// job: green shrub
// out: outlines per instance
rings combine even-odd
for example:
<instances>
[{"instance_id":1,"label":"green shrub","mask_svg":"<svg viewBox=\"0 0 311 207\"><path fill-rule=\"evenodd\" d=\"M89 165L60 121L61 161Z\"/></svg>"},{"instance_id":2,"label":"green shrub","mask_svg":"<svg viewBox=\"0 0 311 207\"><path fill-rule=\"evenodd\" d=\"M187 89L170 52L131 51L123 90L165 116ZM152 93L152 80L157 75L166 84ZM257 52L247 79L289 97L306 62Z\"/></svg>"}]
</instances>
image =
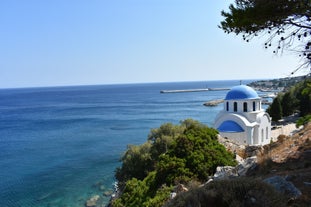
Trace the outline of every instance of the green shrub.
<instances>
[{"instance_id":1,"label":"green shrub","mask_svg":"<svg viewBox=\"0 0 311 207\"><path fill-rule=\"evenodd\" d=\"M134 206L161 206L167 199L169 195L169 190L175 185L179 183L185 184L193 180L204 182L208 176L214 173L218 165L237 165L232 153L226 151L225 147L217 142L217 131L206 126L194 120L189 119L182 122L180 125L166 124L157 129L152 129L147 142L139 146L130 145L121 160L123 165L116 170L116 177L121 185L120 186L122 193L120 197L113 202L113 206L118 207L125 206L129 207Z\"/></svg>"},{"instance_id":2,"label":"green shrub","mask_svg":"<svg viewBox=\"0 0 311 207\"><path fill-rule=\"evenodd\" d=\"M296 122L296 126L297 128L303 125L305 125L309 122L311 121L311 114L310 114L308 115L307 115L298 119Z\"/></svg>"}]
</instances>

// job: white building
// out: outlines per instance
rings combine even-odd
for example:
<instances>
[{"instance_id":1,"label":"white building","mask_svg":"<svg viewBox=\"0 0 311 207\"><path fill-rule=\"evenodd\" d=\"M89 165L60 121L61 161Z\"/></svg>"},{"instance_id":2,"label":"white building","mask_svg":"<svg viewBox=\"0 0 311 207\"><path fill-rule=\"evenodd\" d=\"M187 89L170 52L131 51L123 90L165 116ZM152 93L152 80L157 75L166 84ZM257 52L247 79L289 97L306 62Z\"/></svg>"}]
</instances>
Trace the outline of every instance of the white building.
<instances>
[{"instance_id":1,"label":"white building","mask_svg":"<svg viewBox=\"0 0 311 207\"><path fill-rule=\"evenodd\" d=\"M256 91L250 87L245 85L240 85L232 88L227 94L224 103L224 107L222 111L217 115L215 122L215 127L219 132L222 137L226 137L232 141L238 144L249 145L264 145L270 143L271 135L271 119L268 113L266 113L264 109L261 108L261 99L258 95Z\"/></svg>"}]
</instances>

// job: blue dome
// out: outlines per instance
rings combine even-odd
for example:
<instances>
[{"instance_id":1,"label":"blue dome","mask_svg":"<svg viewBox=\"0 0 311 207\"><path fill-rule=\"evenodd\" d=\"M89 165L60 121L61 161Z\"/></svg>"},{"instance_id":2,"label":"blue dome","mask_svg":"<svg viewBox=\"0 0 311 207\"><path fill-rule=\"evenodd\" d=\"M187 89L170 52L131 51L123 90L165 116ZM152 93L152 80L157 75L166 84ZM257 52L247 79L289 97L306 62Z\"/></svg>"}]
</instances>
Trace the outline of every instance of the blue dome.
<instances>
[{"instance_id":1,"label":"blue dome","mask_svg":"<svg viewBox=\"0 0 311 207\"><path fill-rule=\"evenodd\" d=\"M218 128L219 131L222 132L244 132L244 129L237 123L233 121L229 120L228 121L224 121Z\"/></svg>"},{"instance_id":2,"label":"blue dome","mask_svg":"<svg viewBox=\"0 0 311 207\"><path fill-rule=\"evenodd\" d=\"M232 88L227 94L225 100L229 100L248 99L255 99L259 98L259 97L256 91L252 88L248 86L244 85L240 85Z\"/></svg>"}]
</instances>

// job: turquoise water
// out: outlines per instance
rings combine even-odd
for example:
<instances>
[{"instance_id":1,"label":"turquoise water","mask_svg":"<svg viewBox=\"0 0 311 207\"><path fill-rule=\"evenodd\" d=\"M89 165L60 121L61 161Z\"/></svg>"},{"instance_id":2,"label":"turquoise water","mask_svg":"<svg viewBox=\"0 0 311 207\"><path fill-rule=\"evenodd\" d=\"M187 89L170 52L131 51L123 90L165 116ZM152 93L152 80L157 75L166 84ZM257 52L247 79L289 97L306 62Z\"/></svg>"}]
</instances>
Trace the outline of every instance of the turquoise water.
<instances>
[{"instance_id":1,"label":"turquoise water","mask_svg":"<svg viewBox=\"0 0 311 207\"><path fill-rule=\"evenodd\" d=\"M183 89L231 87L239 84L239 81L208 81L204 82L162 83L64 87L15 89L0 89L0 207L82 207L89 198L95 195L99 195L103 206L109 201L109 196L104 196L113 190L115 168L120 165L119 159L128 144L140 144L146 141L147 136L151 128L156 128L166 122L172 122L176 124L181 120L192 118L211 126L218 112L222 109L222 105L214 107L203 107L204 102L211 100L224 98L227 91L215 91L184 93L176 93L162 94L159 90L170 90Z\"/></svg>"}]
</instances>

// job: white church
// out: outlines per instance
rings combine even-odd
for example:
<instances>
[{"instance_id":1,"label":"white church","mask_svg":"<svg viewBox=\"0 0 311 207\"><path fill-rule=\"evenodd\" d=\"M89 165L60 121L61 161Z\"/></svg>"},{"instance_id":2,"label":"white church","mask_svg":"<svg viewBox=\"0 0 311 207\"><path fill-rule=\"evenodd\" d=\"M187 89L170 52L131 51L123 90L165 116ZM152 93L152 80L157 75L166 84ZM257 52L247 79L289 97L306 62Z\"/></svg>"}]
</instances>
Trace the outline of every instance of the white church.
<instances>
[{"instance_id":1,"label":"white church","mask_svg":"<svg viewBox=\"0 0 311 207\"><path fill-rule=\"evenodd\" d=\"M243 145L264 145L270 143L271 135L271 119L269 115L261 106L261 99L258 95L256 91L250 87L245 85L240 85L232 88L227 94L225 98L223 110L216 117L214 126L219 132L222 137L226 137L232 141L238 144Z\"/></svg>"}]
</instances>

